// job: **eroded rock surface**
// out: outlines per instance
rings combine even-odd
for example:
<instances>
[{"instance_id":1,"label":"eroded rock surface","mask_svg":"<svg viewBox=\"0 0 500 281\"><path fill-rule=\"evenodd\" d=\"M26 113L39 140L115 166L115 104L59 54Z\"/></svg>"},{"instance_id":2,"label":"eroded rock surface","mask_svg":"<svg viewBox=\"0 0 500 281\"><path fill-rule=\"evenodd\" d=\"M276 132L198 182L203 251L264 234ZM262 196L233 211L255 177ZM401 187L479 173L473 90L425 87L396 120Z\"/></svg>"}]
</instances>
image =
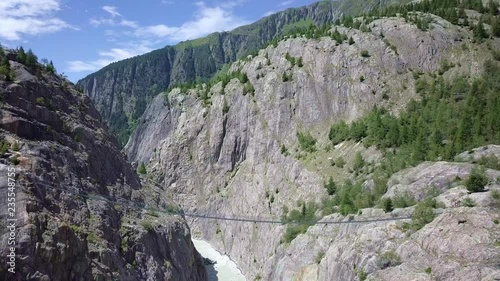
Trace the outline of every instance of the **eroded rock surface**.
<instances>
[{"instance_id":1,"label":"eroded rock surface","mask_svg":"<svg viewBox=\"0 0 500 281\"><path fill-rule=\"evenodd\" d=\"M193 89L183 94L178 88L165 95L158 95L146 112L126 148L129 159L136 163L145 162L148 167L148 173L165 187L165 194L171 194L188 211L228 216L280 218L284 207L295 209L300 201L318 201L324 196L323 177L316 168L301 159L296 133L309 132L318 140L317 149L325 149L327 155L337 155L334 147L328 150L327 131L332 123L341 120L352 121L362 116L376 105L385 107L397 115L415 95L415 84L412 71L436 71L442 59L464 63L444 75L462 73L477 76L486 57L479 46L474 53L463 52L462 44L470 44L471 32L434 17L432 28L424 32L400 19L380 19L371 23L372 33L338 27L339 31L354 39L354 44L338 44L329 38L310 40L303 38L289 39L260 51L257 56L232 64L232 70L245 72L255 89L255 94L245 91L245 85L234 79L223 88L221 82L208 90L210 98L206 104L200 99L205 89ZM497 267L488 263L499 255L495 239L499 226L493 222L498 216L498 210L479 202L477 207L445 210L430 224L415 232L404 232L403 222L378 222L362 224L316 225L287 245L280 242L286 226L242 222L193 219L189 221L195 233L235 260L248 279L279 280L355 280L364 272L372 280L413 280L427 280L433 276L440 280L453 280L457 278L493 278L499 272ZM449 184L458 176L465 180L473 164L437 162L423 164L394 177L388 188L396 186L412 191L412 183L419 188L414 195L420 199L430 192L434 183L440 192L448 192ZM460 269L460 265L470 264L469 258L453 260L471 238L457 227L467 228L467 233L482 224L481 246L467 245L464 249L479 251L477 259L485 264L474 263L470 268ZM365 209L353 219L404 217L411 216L414 206L386 214L380 209ZM458 245L450 249L427 244L448 239L456 234ZM290 63L286 58L286 52L292 57L304 59L302 67ZM350 220L339 215L331 215L324 220ZM487 173L493 180L499 172L491 170ZM468 194L459 192L454 196L461 200ZM464 217L467 223L458 225L458 217ZM365 49L370 57L360 55ZM395 46L396 52L384 40Z\"/></svg>"},{"instance_id":2,"label":"eroded rock surface","mask_svg":"<svg viewBox=\"0 0 500 281\"><path fill-rule=\"evenodd\" d=\"M139 179L118 148L116 140L109 135L90 99L77 91L65 79L26 67L12 60L10 65L15 71L17 79L13 82L0 81L0 94L2 98L0 133L2 140L10 144L10 148L0 159L0 222L0 280L50 280L57 281L80 280L206 280L206 274L201 258L191 242L190 230L183 218L179 216L151 217L136 208L129 207L131 201L140 206L150 206L151 196L146 196ZM6 261L9 233L5 226L9 218L7 210L8 169L15 169L16 189L16 274L9 273ZM102 196L118 202L102 201Z\"/></svg>"}]
</instances>

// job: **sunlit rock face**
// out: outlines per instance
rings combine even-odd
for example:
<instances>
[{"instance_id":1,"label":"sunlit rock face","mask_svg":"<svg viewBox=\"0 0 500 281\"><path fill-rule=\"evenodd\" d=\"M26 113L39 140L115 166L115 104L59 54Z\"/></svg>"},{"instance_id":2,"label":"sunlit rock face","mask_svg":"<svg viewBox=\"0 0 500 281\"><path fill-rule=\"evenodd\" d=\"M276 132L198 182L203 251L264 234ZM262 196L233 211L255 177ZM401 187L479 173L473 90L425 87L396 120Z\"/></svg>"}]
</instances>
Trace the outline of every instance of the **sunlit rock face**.
<instances>
[{"instance_id":1,"label":"sunlit rock face","mask_svg":"<svg viewBox=\"0 0 500 281\"><path fill-rule=\"evenodd\" d=\"M0 93L2 97L0 131L2 145L8 143L8 148L0 158L0 216L1 220L0 237L0 280L52 280L56 281L81 280L206 280L206 273L201 258L191 242L190 231L184 219L179 216L147 217L141 210L128 208L126 204L103 201L101 196L149 206L151 197L146 195L137 175L118 148L116 140L108 134L107 129L89 98L74 89L70 83L60 77L29 68L17 62L14 54L8 51L11 67L15 72L15 80L11 82L0 80ZM6 226L11 218L6 207L10 197L7 186L15 179L16 208L14 216L16 223L16 249L15 274L8 271L11 267L7 262L10 232Z\"/></svg>"}]
</instances>

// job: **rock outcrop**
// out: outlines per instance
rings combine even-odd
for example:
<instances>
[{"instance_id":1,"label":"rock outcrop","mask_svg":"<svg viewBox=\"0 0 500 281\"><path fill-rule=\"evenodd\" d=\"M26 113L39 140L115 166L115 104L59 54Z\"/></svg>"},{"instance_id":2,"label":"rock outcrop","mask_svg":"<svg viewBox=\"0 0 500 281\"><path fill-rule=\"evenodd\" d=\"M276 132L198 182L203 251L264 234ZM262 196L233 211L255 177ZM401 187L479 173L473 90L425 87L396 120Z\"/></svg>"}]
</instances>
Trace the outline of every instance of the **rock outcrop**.
<instances>
[{"instance_id":1,"label":"rock outcrop","mask_svg":"<svg viewBox=\"0 0 500 281\"><path fill-rule=\"evenodd\" d=\"M15 54L7 53L16 78L14 82L0 81L1 108L0 113L0 134L3 148L0 160L0 253L0 280L52 280L56 281L87 280L207 280L202 260L191 242L190 230L183 217L174 214L157 217L141 211L137 206L164 208L174 203L156 199L148 195L135 172L118 149L116 140L109 134L91 100L61 77L47 73L40 67L27 67L17 62ZM11 232L15 234L15 273L10 272L9 257ZM14 197L16 205L15 211L6 208ZM10 219L15 219L15 230L8 230ZM9 191L8 187L12 187L15 180L15 188Z\"/></svg>"}]
</instances>

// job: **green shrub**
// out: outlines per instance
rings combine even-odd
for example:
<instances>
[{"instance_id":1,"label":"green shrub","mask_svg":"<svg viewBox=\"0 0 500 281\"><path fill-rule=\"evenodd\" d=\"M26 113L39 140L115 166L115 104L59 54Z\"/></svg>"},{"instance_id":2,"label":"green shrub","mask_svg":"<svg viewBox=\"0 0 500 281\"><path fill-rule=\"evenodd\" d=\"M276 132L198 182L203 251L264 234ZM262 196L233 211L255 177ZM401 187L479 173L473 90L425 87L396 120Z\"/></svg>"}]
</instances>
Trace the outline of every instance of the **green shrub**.
<instances>
[{"instance_id":1,"label":"green shrub","mask_svg":"<svg viewBox=\"0 0 500 281\"><path fill-rule=\"evenodd\" d=\"M500 51L493 51L492 55L493 55L494 60L499 61L500 61Z\"/></svg>"},{"instance_id":2,"label":"green shrub","mask_svg":"<svg viewBox=\"0 0 500 281\"><path fill-rule=\"evenodd\" d=\"M298 67L303 67L304 63L303 65L303 61L302 57L299 57L296 62L298 63L296 63Z\"/></svg>"},{"instance_id":3,"label":"green shrub","mask_svg":"<svg viewBox=\"0 0 500 281\"><path fill-rule=\"evenodd\" d=\"M397 266L401 264L401 260L400 258L395 251L391 250L393 251L388 251L383 253L382 255L378 257L377 262L377 266L382 269L386 269L385 268Z\"/></svg>"},{"instance_id":4,"label":"green shrub","mask_svg":"<svg viewBox=\"0 0 500 281\"><path fill-rule=\"evenodd\" d=\"M44 106L46 105L46 101L44 97L37 97L36 99L36 103L39 105Z\"/></svg>"},{"instance_id":5,"label":"green shrub","mask_svg":"<svg viewBox=\"0 0 500 281\"><path fill-rule=\"evenodd\" d=\"M395 196L392 200L394 208L403 208L410 207L416 204L416 200L409 194L408 193L400 196Z\"/></svg>"},{"instance_id":6,"label":"green shrub","mask_svg":"<svg viewBox=\"0 0 500 281\"><path fill-rule=\"evenodd\" d=\"M435 217L434 208L436 207L437 203L434 199L427 199L417 205L413 214L412 215L412 226L415 230L419 230L420 229L427 224L433 221Z\"/></svg>"},{"instance_id":7,"label":"green shrub","mask_svg":"<svg viewBox=\"0 0 500 281\"><path fill-rule=\"evenodd\" d=\"M50 61L46 66L46 71L50 73L51 74L55 74L56 72L56 70L54 66L52 61Z\"/></svg>"},{"instance_id":8,"label":"green shrub","mask_svg":"<svg viewBox=\"0 0 500 281\"><path fill-rule=\"evenodd\" d=\"M289 243L299 235L306 232L310 225L312 225L316 223L318 219L315 214L318 209L317 205L313 202L307 204L302 202L300 211L295 209L282 216L282 221L288 223L282 242Z\"/></svg>"},{"instance_id":9,"label":"green shrub","mask_svg":"<svg viewBox=\"0 0 500 281\"><path fill-rule=\"evenodd\" d=\"M486 168L498 170L500 170L500 158L494 155L490 155L488 156L483 156L479 159L478 164Z\"/></svg>"},{"instance_id":10,"label":"green shrub","mask_svg":"<svg viewBox=\"0 0 500 281\"><path fill-rule=\"evenodd\" d=\"M493 190L490 195L493 200L500 200L500 191L498 190Z\"/></svg>"},{"instance_id":11,"label":"green shrub","mask_svg":"<svg viewBox=\"0 0 500 281\"><path fill-rule=\"evenodd\" d=\"M14 142L11 146L13 151L19 151L20 148L19 145L18 141L14 141Z\"/></svg>"},{"instance_id":12,"label":"green shrub","mask_svg":"<svg viewBox=\"0 0 500 281\"><path fill-rule=\"evenodd\" d=\"M93 232L89 232L86 238L88 242L95 244L100 244L102 243L102 239L97 233Z\"/></svg>"},{"instance_id":13,"label":"green shrub","mask_svg":"<svg viewBox=\"0 0 500 281\"><path fill-rule=\"evenodd\" d=\"M484 168L478 167L474 167L469 177L466 182L466 188L471 192L479 192L484 191L484 187L488 184L489 181L486 175Z\"/></svg>"},{"instance_id":14,"label":"green shrub","mask_svg":"<svg viewBox=\"0 0 500 281\"><path fill-rule=\"evenodd\" d=\"M281 150L281 154L285 155L285 156L289 155L289 154L288 150L284 144L282 144L280 150Z\"/></svg>"},{"instance_id":15,"label":"green shrub","mask_svg":"<svg viewBox=\"0 0 500 281\"><path fill-rule=\"evenodd\" d=\"M154 229L153 222L149 220L142 220L141 223L141 225L144 229L145 230L149 232L152 232Z\"/></svg>"},{"instance_id":16,"label":"green shrub","mask_svg":"<svg viewBox=\"0 0 500 281\"><path fill-rule=\"evenodd\" d=\"M245 96L248 93L250 93L253 97L255 93L255 89L253 85L249 80L246 84L245 82L243 93Z\"/></svg>"},{"instance_id":17,"label":"green shrub","mask_svg":"<svg viewBox=\"0 0 500 281\"><path fill-rule=\"evenodd\" d=\"M137 172L139 173L137 174L143 175L147 173L146 167L144 163L142 161L138 168Z\"/></svg>"},{"instance_id":18,"label":"green shrub","mask_svg":"<svg viewBox=\"0 0 500 281\"><path fill-rule=\"evenodd\" d=\"M306 152L315 152L316 150L316 146L315 146L317 141L316 140L309 132L305 133L297 132L297 136L299 143L300 148Z\"/></svg>"},{"instance_id":19,"label":"green shrub","mask_svg":"<svg viewBox=\"0 0 500 281\"><path fill-rule=\"evenodd\" d=\"M364 269L360 269L358 272L358 277L360 281L365 281L368 275Z\"/></svg>"},{"instance_id":20,"label":"green shrub","mask_svg":"<svg viewBox=\"0 0 500 281\"><path fill-rule=\"evenodd\" d=\"M284 73L283 71L282 80L284 82L286 82L291 80L291 77L287 74L286 70Z\"/></svg>"},{"instance_id":21,"label":"green shrub","mask_svg":"<svg viewBox=\"0 0 500 281\"><path fill-rule=\"evenodd\" d=\"M384 198L381 203L382 207L386 213L391 212L392 212L394 208L393 206L392 199L390 198Z\"/></svg>"},{"instance_id":22,"label":"green shrub","mask_svg":"<svg viewBox=\"0 0 500 281\"><path fill-rule=\"evenodd\" d=\"M324 184L324 186L327 191L328 195L332 195L335 194L336 190L337 190L337 186L334 180L333 181L333 177L330 176L328 182Z\"/></svg>"},{"instance_id":23,"label":"green shrub","mask_svg":"<svg viewBox=\"0 0 500 281\"><path fill-rule=\"evenodd\" d=\"M462 206L465 207L474 207L475 205L475 204L474 200L468 197L464 199L461 203Z\"/></svg>"},{"instance_id":24,"label":"green shrub","mask_svg":"<svg viewBox=\"0 0 500 281\"><path fill-rule=\"evenodd\" d=\"M425 270L425 271L427 274L431 274L432 272L432 268L431 267L427 267Z\"/></svg>"},{"instance_id":25,"label":"green shrub","mask_svg":"<svg viewBox=\"0 0 500 281\"><path fill-rule=\"evenodd\" d=\"M494 207L499 208L500 206L500 191L497 190L493 190L490 195L491 198L493 202Z\"/></svg>"},{"instance_id":26,"label":"green shrub","mask_svg":"<svg viewBox=\"0 0 500 281\"><path fill-rule=\"evenodd\" d=\"M346 163L346 161L342 158L344 157L340 157L336 159L335 164L336 166L340 168L344 168L344 167Z\"/></svg>"},{"instance_id":27,"label":"green shrub","mask_svg":"<svg viewBox=\"0 0 500 281\"><path fill-rule=\"evenodd\" d=\"M365 165L366 164L363 158L361 153L359 152L357 152L355 156L355 158L353 164L353 170L357 172L359 172Z\"/></svg>"},{"instance_id":28,"label":"green shrub","mask_svg":"<svg viewBox=\"0 0 500 281\"><path fill-rule=\"evenodd\" d=\"M7 141L3 139L1 140L0 141L0 156L2 156L8 151L11 146L11 144Z\"/></svg>"},{"instance_id":29,"label":"green shrub","mask_svg":"<svg viewBox=\"0 0 500 281\"><path fill-rule=\"evenodd\" d=\"M16 156L13 156L10 160L13 165L18 165L20 162L19 158L18 160L18 155L14 155Z\"/></svg>"},{"instance_id":30,"label":"green shrub","mask_svg":"<svg viewBox=\"0 0 500 281\"><path fill-rule=\"evenodd\" d=\"M360 53L362 57L370 57L370 55L368 51L366 50L362 50L364 51L360 51L362 52Z\"/></svg>"}]
</instances>

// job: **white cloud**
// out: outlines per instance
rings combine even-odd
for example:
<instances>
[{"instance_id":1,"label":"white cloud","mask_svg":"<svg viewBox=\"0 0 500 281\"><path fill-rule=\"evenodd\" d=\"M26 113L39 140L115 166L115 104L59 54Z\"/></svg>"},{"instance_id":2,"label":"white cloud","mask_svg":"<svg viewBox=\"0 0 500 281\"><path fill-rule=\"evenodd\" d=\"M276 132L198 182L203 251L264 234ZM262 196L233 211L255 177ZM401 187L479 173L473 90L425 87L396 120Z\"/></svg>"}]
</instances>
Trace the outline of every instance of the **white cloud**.
<instances>
[{"instance_id":1,"label":"white cloud","mask_svg":"<svg viewBox=\"0 0 500 281\"><path fill-rule=\"evenodd\" d=\"M179 30L178 29L178 28L173 27L169 27L165 25L159 24L161 25L148 26L139 28L134 33L138 36L143 36L145 37L149 36L160 37L165 37L170 36Z\"/></svg>"},{"instance_id":2,"label":"white cloud","mask_svg":"<svg viewBox=\"0 0 500 281\"><path fill-rule=\"evenodd\" d=\"M103 32L110 42L126 41L131 42L124 47L114 48L108 51L98 51L99 59L91 61L84 61L78 60L68 62L68 72L74 72L95 71L113 62L121 60L148 52L155 48L160 43L164 44L166 41L174 43L185 40L198 38L213 32L233 29L248 22L237 17L233 13L232 9L247 0L235 0L222 3L217 6L209 7L203 2L195 2L196 10L193 16L193 19L178 26L170 26L163 24L144 26L139 25L137 22L127 20L123 15L119 13L117 7L107 6L101 8L111 15L108 18L90 19L90 24L97 27L103 25L114 27L126 27L130 29L114 31L108 29Z\"/></svg>"},{"instance_id":3,"label":"white cloud","mask_svg":"<svg viewBox=\"0 0 500 281\"><path fill-rule=\"evenodd\" d=\"M110 14L111 14L112 17L119 16L123 16L116 10L118 10L117 7L113 6L103 6L102 9Z\"/></svg>"},{"instance_id":4,"label":"white cloud","mask_svg":"<svg viewBox=\"0 0 500 281\"><path fill-rule=\"evenodd\" d=\"M269 11L265 13L264 12L263 16L266 17L271 15L277 12L273 11Z\"/></svg>"},{"instance_id":5,"label":"white cloud","mask_svg":"<svg viewBox=\"0 0 500 281\"><path fill-rule=\"evenodd\" d=\"M182 41L190 39L194 39L217 31L227 31L248 23L248 22L235 16L230 8L223 8L222 6L210 7L206 6L204 2L195 2L198 9L194 16L194 19L183 24L177 27L173 27L165 25L160 25L140 27L135 31L135 35L142 37L149 37L164 38L171 41ZM232 2L234 6L237 2Z\"/></svg>"},{"instance_id":6,"label":"white cloud","mask_svg":"<svg viewBox=\"0 0 500 281\"><path fill-rule=\"evenodd\" d=\"M98 54L100 58L96 60L92 61L80 61L82 60L70 61L68 63L68 72L75 72L96 71L114 62L135 56L151 51L152 49L148 47L148 43L144 41L144 44L134 45L127 46L123 48L114 48L108 51L99 51Z\"/></svg>"},{"instance_id":7,"label":"white cloud","mask_svg":"<svg viewBox=\"0 0 500 281\"><path fill-rule=\"evenodd\" d=\"M92 18L88 21L92 26L97 27L102 25L117 26L122 26L132 28L138 28L138 24L137 23L133 21L127 20L123 17L123 15L118 12L118 8L113 6L103 6L102 9L103 10L110 14L111 18L99 18L101 19Z\"/></svg>"},{"instance_id":8,"label":"white cloud","mask_svg":"<svg viewBox=\"0 0 500 281\"><path fill-rule=\"evenodd\" d=\"M23 34L30 35L36 35L56 32L66 28L74 28L63 20L54 16L56 12L60 11L60 0L0 0L0 37L10 41L21 40Z\"/></svg>"},{"instance_id":9,"label":"white cloud","mask_svg":"<svg viewBox=\"0 0 500 281\"><path fill-rule=\"evenodd\" d=\"M248 0L234 0L230 1L219 3L220 7L227 8L233 8L241 5L245 3Z\"/></svg>"},{"instance_id":10,"label":"white cloud","mask_svg":"<svg viewBox=\"0 0 500 281\"><path fill-rule=\"evenodd\" d=\"M284 7L282 6L287 6L293 3L295 1L293 0L286 0L288 1L284 1L278 4L280 5L277 6Z\"/></svg>"}]
</instances>

